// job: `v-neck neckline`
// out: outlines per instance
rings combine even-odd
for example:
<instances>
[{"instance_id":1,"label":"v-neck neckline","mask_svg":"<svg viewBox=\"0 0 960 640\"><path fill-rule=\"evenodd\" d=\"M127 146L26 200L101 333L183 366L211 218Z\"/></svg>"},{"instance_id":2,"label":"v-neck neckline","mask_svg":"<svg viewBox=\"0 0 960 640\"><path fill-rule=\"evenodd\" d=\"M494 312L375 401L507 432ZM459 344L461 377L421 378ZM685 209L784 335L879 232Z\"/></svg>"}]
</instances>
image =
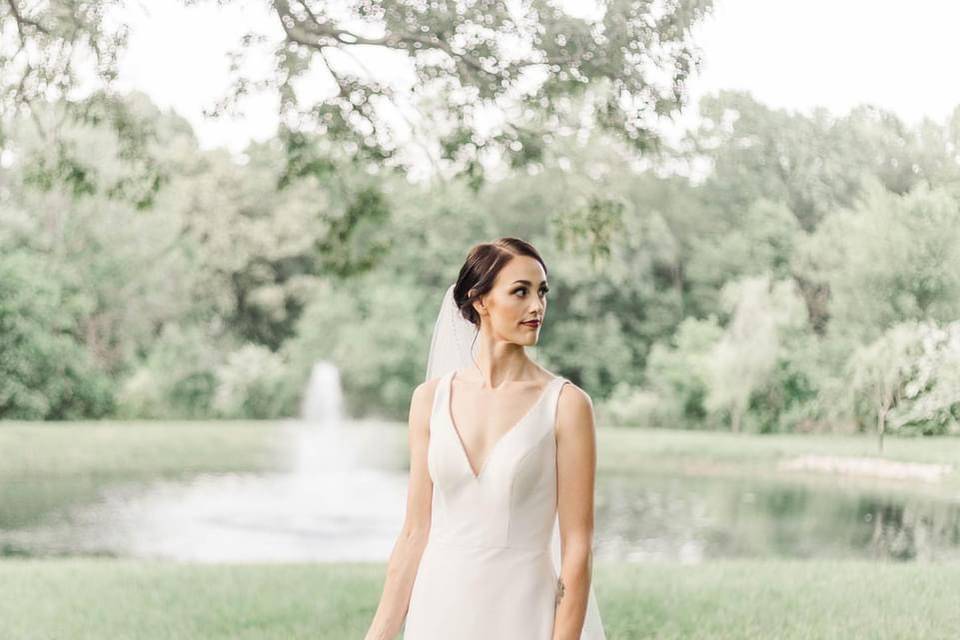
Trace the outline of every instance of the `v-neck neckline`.
<instances>
[{"instance_id":1,"label":"v-neck neckline","mask_svg":"<svg viewBox=\"0 0 960 640\"><path fill-rule=\"evenodd\" d=\"M491 447L478 472L474 472L465 444L455 423L452 411L452 382L457 370L452 370L448 377L447 384L446 410L448 421L469 473L474 481L480 481L489 462L496 452L500 444L525 421L543 401L551 387L561 376L555 376L546 383L543 390L536 400L524 414L499 436Z\"/></svg>"}]
</instances>

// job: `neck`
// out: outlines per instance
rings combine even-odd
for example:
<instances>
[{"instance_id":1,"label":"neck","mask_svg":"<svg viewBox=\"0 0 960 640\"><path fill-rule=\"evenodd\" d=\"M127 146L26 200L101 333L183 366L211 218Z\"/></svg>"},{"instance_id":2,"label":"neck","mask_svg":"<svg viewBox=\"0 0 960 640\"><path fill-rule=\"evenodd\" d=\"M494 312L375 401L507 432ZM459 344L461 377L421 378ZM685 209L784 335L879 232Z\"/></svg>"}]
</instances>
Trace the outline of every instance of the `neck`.
<instances>
[{"instance_id":1,"label":"neck","mask_svg":"<svg viewBox=\"0 0 960 640\"><path fill-rule=\"evenodd\" d=\"M530 359L522 345L494 339L482 332L478 335L479 349L475 364L472 370L474 379L482 379L484 385L492 389L498 388L504 384L518 382L525 383L535 379L540 370L539 366Z\"/></svg>"}]
</instances>

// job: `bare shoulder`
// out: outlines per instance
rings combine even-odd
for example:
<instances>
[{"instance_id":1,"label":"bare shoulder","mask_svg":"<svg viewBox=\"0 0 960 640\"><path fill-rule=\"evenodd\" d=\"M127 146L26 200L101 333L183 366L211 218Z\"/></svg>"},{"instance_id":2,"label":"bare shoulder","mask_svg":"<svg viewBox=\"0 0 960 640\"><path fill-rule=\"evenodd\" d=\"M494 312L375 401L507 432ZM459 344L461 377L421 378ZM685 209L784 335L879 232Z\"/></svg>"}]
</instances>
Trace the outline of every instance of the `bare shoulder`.
<instances>
[{"instance_id":1,"label":"bare shoulder","mask_svg":"<svg viewBox=\"0 0 960 640\"><path fill-rule=\"evenodd\" d=\"M432 405L435 394L441 377L435 377L424 381L414 388L411 399L411 413L416 408L420 410L428 410Z\"/></svg>"},{"instance_id":2,"label":"bare shoulder","mask_svg":"<svg viewBox=\"0 0 960 640\"><path fill-rule=\"evenodd\" d=\"M594 425L593 404L592 399L588 393L568 379L562 385L558 401L557 411L558 415L556 428L558 435L568 432L580 432L584 430L592 430Z\"/></svg>"},{"instance_id":3,"label":"bare shoulder","mask_svg":"<svg viewBox=\"0 0 960 640\"><path fill-rule=\"evenodd\" d=\"M588 393L571 381L566 379L560 391L560 404L566 404L567 408L584 410L585 409L592 409L592 399Z\"/></svg>"},{"instance_id":4,"label":"bare shoulder","mask_svg":"<svg viewBox=\"0 0 960 640\"><path fill-rule=\"evenodd\" d=\"M412 397L412 401L428 399L427 400L432 399L441 379L441 377L435 377L426 380L415 387Z\"/></svg>"}]
</instances>

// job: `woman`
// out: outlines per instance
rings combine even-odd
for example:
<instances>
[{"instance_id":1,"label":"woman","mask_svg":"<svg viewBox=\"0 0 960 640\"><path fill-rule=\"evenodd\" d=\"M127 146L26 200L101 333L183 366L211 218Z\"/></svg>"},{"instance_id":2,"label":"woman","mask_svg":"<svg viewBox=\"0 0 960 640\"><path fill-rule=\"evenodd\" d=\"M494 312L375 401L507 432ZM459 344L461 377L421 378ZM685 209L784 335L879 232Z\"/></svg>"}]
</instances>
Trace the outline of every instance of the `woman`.
<instances>
[{"instance_id":1,"label":"woman","mask_svg":"<svg viewBox=\"0 0 960 640\"><path fill-rule=\"evenodd\" d=\"M410 474L405 522L389 561L383 594L365 640L393 640L402 629L404 640L606 640L591 587L596 446L592 402L587 394L564 378L552 374L529 358L524 347L536 344L546 311L547 268L533 246L514 237L472 247L455 283L447 291L433 332L426 381L414 390L409 417Z\"/></svg>"}]
</instances>

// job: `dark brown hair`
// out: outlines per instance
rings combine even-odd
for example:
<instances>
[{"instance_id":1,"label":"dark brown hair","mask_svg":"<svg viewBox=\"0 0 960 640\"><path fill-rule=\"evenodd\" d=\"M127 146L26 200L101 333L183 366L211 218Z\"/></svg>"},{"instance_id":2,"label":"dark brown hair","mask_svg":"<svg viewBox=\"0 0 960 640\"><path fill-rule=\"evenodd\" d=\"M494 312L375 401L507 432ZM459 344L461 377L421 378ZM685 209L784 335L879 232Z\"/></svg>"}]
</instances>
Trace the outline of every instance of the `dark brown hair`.
<instances>
[{"instance_id":1,"label":"dark brown hair","mask_svg":"<svg viewBox=\"0 0 960 640\"><path fill-rule=\"evenodd\" d=\"M499 272L515 256L524 255L534 258L542 265L546 274L548 269L537 250L526 241L512 237L503 237L495 241L474 245L469 251L465 261L460 270L453 292L454 300L464 318L479 328L480 316L473 307L472 302L490 291Z\"/></svg>"}]
</instances>

